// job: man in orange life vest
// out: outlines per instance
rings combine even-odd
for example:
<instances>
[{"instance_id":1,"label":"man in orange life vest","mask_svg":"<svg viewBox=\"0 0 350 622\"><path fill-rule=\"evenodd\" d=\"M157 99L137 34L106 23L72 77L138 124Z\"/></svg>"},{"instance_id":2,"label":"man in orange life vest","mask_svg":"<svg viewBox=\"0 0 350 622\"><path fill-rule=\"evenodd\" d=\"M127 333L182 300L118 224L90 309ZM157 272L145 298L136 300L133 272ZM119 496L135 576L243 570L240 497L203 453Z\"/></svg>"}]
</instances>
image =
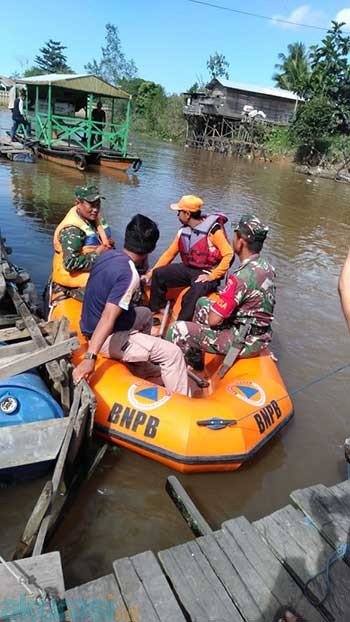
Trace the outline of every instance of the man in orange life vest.
<instances>
[{"instance_id":1,"label":"man in orange life vest","mask_svg":"<svg viewBox=\"0 0 350 622\"><path fill-rule=\"evenodd\" d=\"M203 215L201 211L203 202L199 197L192 195L186 195L181 198L179 202L171 205L171 209L176 210L181 226L174 240L155 265L145 276L146 281L151 280L150 308L154 312L162 311L166 304L166 295L167 289L173 287L190 286L189 291L183 296L181 308L178 319L188 321L192 319L197 299L214 291L229 268L233 257L233 250L226 237L224 226L227 219L224 215L217 213ZM182 262L169 265L180 252Z\"/></svg>"},{"instance_id":2,"label":"man in orange life vest","mask_svg":"<svg viewBox=\"0 0 350 622\"><path fill-rule=\"evenodd\" d=\"M114 243L110 236L110 228L100 213L100 195L97 186L90 186L86 187L77 187L75 191L76 205L72 207L56 229L54 236L54 247L55 251L53 259L52 282L53 293L82 300L86 284L93 264L97 257L110 248L114 247Z\"/></svg>"}]
</instances>

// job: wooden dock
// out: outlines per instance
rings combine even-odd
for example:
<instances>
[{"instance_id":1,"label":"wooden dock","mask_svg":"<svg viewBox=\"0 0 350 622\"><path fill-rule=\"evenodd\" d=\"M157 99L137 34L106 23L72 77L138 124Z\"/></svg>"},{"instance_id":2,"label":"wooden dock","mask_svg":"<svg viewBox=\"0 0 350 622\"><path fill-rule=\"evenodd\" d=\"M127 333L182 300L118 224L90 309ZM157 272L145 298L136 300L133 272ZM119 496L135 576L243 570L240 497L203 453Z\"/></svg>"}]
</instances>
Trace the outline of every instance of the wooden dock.
<instances>
[{"instance_id":1,"label":"wooden dock","mask_svg":"<svg viewBox=\"0 0 350 622\"><path fill-rule=\"evenodd\" d=\"M198 538L155 554L149 551L114 561L110 574L64 592L62 588L62 573L55 560L57 578L53 582L51 565L51 592L57 593L66 620L73 622L116 622L276 622L283 619L282 609L294 610L299 614L298 621L319 622L323 620L346 622L350 621L350 480L328 488L320 484L290 493L292 503L268 516L251 523L243 516L224 522L221 529ZM35 570L32 557L31 576L40 586L40 572ZM1 578L0 587L0 618L2 618L3 582ZM47 555L36 559L39 565L40 559L47 566ZM47 590L48 579L45 573L41 572ZM15 618L25 622L27 617ZM28 563L27 559L16 564ZM328 565L329 581L326 571Z\"/></svg>"},{"instance_id":2,"label":"wooden dock","mask_svg":"<svg viewBox=\"0 0 350 622\"><path fill-rule=\"evenodd\" d=\"M9 136L3 135L0 138L0 157L4 157L10 160L15 161L27 162L31 163L36 161L36 157L33 149L19 142L12 142Z\"/></svg>"}]
</instances>

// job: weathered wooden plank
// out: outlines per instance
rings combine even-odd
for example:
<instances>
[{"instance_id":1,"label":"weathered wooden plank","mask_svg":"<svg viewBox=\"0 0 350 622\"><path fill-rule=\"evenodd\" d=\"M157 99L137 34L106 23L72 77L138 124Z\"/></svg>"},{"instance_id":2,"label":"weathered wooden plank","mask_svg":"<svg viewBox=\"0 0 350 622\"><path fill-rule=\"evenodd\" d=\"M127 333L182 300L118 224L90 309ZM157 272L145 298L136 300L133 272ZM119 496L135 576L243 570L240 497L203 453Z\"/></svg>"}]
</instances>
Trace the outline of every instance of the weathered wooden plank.
<instances>
[{"instance_id":1,"label":"weathered wooden plank","mask_svg":"<svg viewBox=\"0 0 350 622\"><path fill-rule=\"evenodd\" d=\"M1 362L2 363L3 358L16 357L22 354L26 354L34 352L37 348L35 344L31 340L27 340L18 343L7 345L0 346Z\"/></svg>"},{"instance_id":2,"label":"weathered wooden plank","mask_svg":"<svg viewBox=\"0 0 350 622\"><path fill-rule=\"evenodd\" d=\"M57 332L55 336L55 343L57 343L63 341L68 338L69 338L70 334L69 333L69 321L66 317L62 317L59 323Z\"/></svg>"},{"instance_id":3,"label":"weathered wooden plank","mask_svg":"<svg viewBox=\"0 0 350 622\"><path fill-rule=\"evenodd\" d=\"M6 281L4 275L3 275L0 270L0 302L3 297L4 297L6 290Z\"/></svg>"},{"instance_id":4,"label":"weathered wooden plank","mask_svg":"<svg viewBox=\"0 0 350 622\"><path fill-rule=\"evenodd\" d=\"M338 497L342 497L341 501L346 502L347 508L350 503L350 480L348 479L328 488L329 491L334 492Z\"/></svg>"},{"instance_id":5,"label":"weathered wooden plank","mask_svg":"<svg viewBox=\"0 0 350 622\"><path fill-rule=\"evenodd\" d=\"M158 556L167 575L177 594L179 600L191 620L207 622L211 621L230 622L241 622L243 619L200 548L197 541L186 543L160 552Z\"/></svg>"},{"instance_id":6,"label":"weathered wooden plank","mask_svg":"<svg viewBox=\"0 0 350 622\"><path fill-rule=\"evenodd\" d=\"M49 530L52 518L52 512L49 511L43 518L36 536L35 543L33 549L33 556L37 556L42 554L45 542L46 537ZM51 500L52 502L52 497Z\"/></svg>"},{"instance_id":7,"label":"weathered wooden plank","mask_svg":"<svg viewBox=\"0 0 350 622\"><path fill-rule=\"evenodd\" d=\"M9 282L7 289L10 296L18 314L21 316L30 334L32 339L38 348L45 347L47 344L42 334L34 317L21 297L15 285Z\"/></svg>"},{"instance_id":8,"label":"weathered wooden plank","mask_svg":"<svg viewBox=\"0 0 350 622\"><path fill-rule=\"evenodd\" d=\"M39 349L46 349L47 343L40 330L36 322L34 317L21 297L14 284L12 283L8 283L7 290L17 311L23 320L24 323L30 334L32 339ZM59 381L63 379L61 371L57 361L49 358L48 361L44 361L46 364L48 372L53 381Z\"/></svg>"},{"instance_id":9,"label":"weathered wooden plank","mask_svg":"<svg viewBox=\"0 0 350 622\"><path fill-rule=\"evenodd\" d=\"M66 359L61 359L59 362L60 368L62 372L64 378L60 384L60 402L62 407L65 414L68 414L71 404L71 396L70 381L69 370L68 365Z\"/></svg>"},{"instance_id":10,"label":"weathered wooden plank","mask_svg":"<svg viewBox=\"0 0 350 622\"><path fill-rule=\"evenodd\" d=\"M52 497L52 482L48 481L44 486L42 491L36 503L19 542L17 543L16 548L12 556L12 560L23 558L28 550L31 546L34 538L37 533L41 523L49 507Z\"/></svg>"},{"instance_id":11,"label":"weathered wooden plank","mask_svg":"<svg viewBox=\"0 0 350 622\"><path fill-rule=\"evenodd\" d=\"M39 557L32 557L8 563L17 575L24 576L26 582L34 595L38 593L38 589L41 588L47 592L50 596L56 600L61 600L64 598L65 588L60 556L59 552L51 552ZM30 613L33 603L33 597L26 596L26 592L23 587L7 569L4 565L0 563L0 619L7 615L11 618L11 614L16 613L21 610ZM28 621L33 620L41 620L44 622L45 617L28 617L28 615L19 619Z\"/></svg>"},{"instance_id":12,"label":"weathered wooden plank","mask_svg":"<svg viewBox=\"0 0 350 622\"><path fill-rule=\"evenodd\" d=\"M4 314L0 315L0 326L8 326L10 327L14 325L20 318L21 317L17 314Z\"/></svg>"},{"instance_id":13,"label":"weathered wooden plank","mask_svg":"<svg viewBox=\"0 0 350 622\"><path fill-rule=\"evenodd\" d=\"M27 329L19 330L18 328L14 327L10 327L8 328L0 329L0 342L6 342L21 339L30 337L29 333Z\"/></svg>"},{"instance_id":14,"label":"weathered wooden plank","mask_svg":"<svg viewBox=\"0 0 350 622\"><path fill-rule=\"evenodd\" d=\"M130 618L127 609L120 593L119 587L112 573L103 577L67 591L65 596L68 609L68 619L72 622L94 622L98 620L105 622L115 622L120 620L122 622L129 622ZM141 622L141 616L138 621Z\"/></svg>"},{"instance_id":15,"label":"weathered wooden plank","mask_svg":"<svg viewBox=\"0 0 350 622\"><path fill-rule=\"evenodd\" d=\"M59 487L60 482L62 478L64 467L66 463L67 456L74 430L75 422L78 415L80 402L82 391L82 384L80 383L75 389L72 407L68 418L68 424L62 445L55 467L52 478L52 503L53 503ZM51 521L53 514L52 507L43 520L40 526L34 548L34 554L39 555L43 548L45 540Z\"/></svg>"},{"instance_id":16,"label":"weathered wooden plank","mask_svg":"<svg viewBox=\"0 0 350 622\"><path fill-rule=\"evenodd\" d=\"M33 353L16 357L15 360L6 362L2 366L2 361L0 364L0 381L12 375L18 374L45 363L49 361L58 362L53 360L66 355L74 349L80 348L78 338L74 337L63 342L40 349ZM57 364L60 374L60 380L62 377L62 372Z\"/></svg>"},{"instance_id":17,"label":"weathered wooden plank","mask_svg":"<svg viewBox=\"0 0 350 622\"><path fill-rule=\"evenodd\" d=\"M326 573L315 576L326 569L327 563L335 552L332 548L322 537L316 527L306 520L302 512L291 506L287 506L256 522L255 526L280 560L304 588L308 583L308 592L312 597L313 602L320 603L327 592ZM338 560L330 567L331 588L327 597L321 607L330 617L338 622L348 622L350 610L350 569L342 560ZM309 583L310 578L315 578Z\"/></svg>"},{"instance_id":18,"label":"weathered wooden plank","mask_svg":"<svg viewBox=\"0 0 350 622\"><path fill-rule=\"evenodd\" d=\"M15 467L21 465L36 463L55 459L58 454L64 438L68 424L67 418L60 418L19 425L9 426L0 428L0 474L2 469Z\"/></svg>"},{"instance_id":19,"label":"weathered wooden plank","mask_svg":"<svg viewBox=\"0 0 350 622\"><path fill-rule=\"evenodd\" d=\"M290 496L292 500L300 509L316 526L325 539L333 546L348 543L350 530L350 519L349 502L346 500L350 491L350 486L344 485L342 491L339 487L337 493L332 489L327 489L324 485L320 484L304 489L293 491ZM350 551L348 551L346 557L347 561L350 562Z\"/></svg>"},{"instance_id":20,"label":"weathered wooden plank","mask_svg":"<svg viewBox=\"0 0 350 622\"><path fill-rule=\"evenodd\" d=\"M278 602L273 600L269 591L266 587L264 580L260 578L255 569L245 557L244 553L236 544L227 531L220 531L195 540L235 604L246 620L250 622L261 622L273 619L273 612L278 608ZM270 605L268 609L265 605Z\"/></svg>"},{"instance_id":21,"label":"weathered wooden plank","mask_svg":"<svg viewBox=\"0 0 350 622\"><path fill-rule=\"evenodd\" d=\"M163 572L155 556L150 550L130 558L133 566L147 593L160 620L166 622L185 622L185 618L179 606Z\"/></svg>"},{"instance_id":22,"label":"weathered wooden plank","mask_svg":"<svg viewBox=\"0 0 350 622\"><path fill-rule=\"evenodd\" d=\"M222 531L216 534L218 542L229 558L245 585L251 597L251 601L247 600L247 594L243 592L234 595L244 615L247 609L250 615L259 617L253 604L255 600L257 610L261 612L261 620L270 622L280 606L292 606L310 622L320 622L324 619L319 612L308 602L299 586L295 582L261 537L259 533L251 523L243 516L224 523ZM248 615L247 620L252 621Z\"/></svg>"},{"instance_id":23,"label":"weathered wooden plank","mask_svg":"<svg viewBox=\"0 0 350 622\"><path fill-rule=\"evenodd\" d=\"M166 484L166 490L178 508L191 529L196 536L208 534L212 532L212 530L210 526L204 518L176 476L168 476Z\"/></svg>"},{"instance_id":24,"label":"weathered wooden plank","mask_svg":"<svg viewBox=\"0 0 350 622\"><path fill-rule=\"evenodd\" d=\"M160 618L158 616L150 598L132 563L129 558L123 558L113 562L113 570L129 612L132 622L138 622L139 619L143 622L159 622Z\"/></svg>"}]
</instances>

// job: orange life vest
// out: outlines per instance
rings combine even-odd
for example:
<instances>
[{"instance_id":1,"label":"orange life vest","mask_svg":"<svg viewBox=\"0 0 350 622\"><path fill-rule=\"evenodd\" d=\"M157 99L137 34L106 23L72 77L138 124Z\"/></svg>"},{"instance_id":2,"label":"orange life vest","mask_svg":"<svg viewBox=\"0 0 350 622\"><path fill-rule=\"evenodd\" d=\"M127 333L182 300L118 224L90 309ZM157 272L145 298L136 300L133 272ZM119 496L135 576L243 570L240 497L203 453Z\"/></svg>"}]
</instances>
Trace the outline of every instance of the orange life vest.
<instances>
[{"instance_id":1,"label":"orange life vest","mask_svg":"<svg viewBox=\"0 0 350 622\"><path fill-rule=\"evenodd\" d=\"M62 246L60 240L60 235L63 229L74 226L78 228L84 232L85 236L82 252L84 254L92 252L101 244L107 245L110 237L110 229L103 217L99 217L96 221L96 228L80 217L77 211L77 206L73 206L69 211L65 217L57 227L54 234L54 246L55 252L53 258L52 281L57 283L65 287L85 287L89 276L89 271L82 271L70 272L64 267Z\"/></svg>"}]
</instances>

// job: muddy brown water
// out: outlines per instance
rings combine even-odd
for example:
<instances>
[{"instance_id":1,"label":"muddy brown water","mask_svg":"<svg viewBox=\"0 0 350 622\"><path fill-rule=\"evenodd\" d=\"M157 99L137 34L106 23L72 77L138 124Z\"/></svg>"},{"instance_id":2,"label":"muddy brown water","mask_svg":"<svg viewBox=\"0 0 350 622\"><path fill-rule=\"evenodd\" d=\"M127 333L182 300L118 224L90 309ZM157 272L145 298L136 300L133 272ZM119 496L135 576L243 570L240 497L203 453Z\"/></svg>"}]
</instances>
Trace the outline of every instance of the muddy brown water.
<instances>
[{"instance_id":1,"label":"muddy brown water","mask_svg":"<svg viewBox=\"0 0 350 622\"><path fill-rule=\"evenodd\" d=\"M135 139L132 147L145 161L138 176L100 172L86 174L41 161L37 164L0 162L0 200L1 228L13 250L13 259L30 271L38 287L42 290L50 271L53 229L72 204L74 186L85 183L97 183L105 197L104 210L118 245L122 243L122 232L133 213L141 212L155 219L161 227L161 239L154 258L168 245L177 230L176 216L168 208L169 203L188 193L200 194L209 209L219 209L233 219L246 212L256 212L271 228L264 250L276 267L278 284L273 349L288 389L292 391L350 361L350 340L341 313L337 292L337 279L350 242L350 187L327 180L310 179L297 173L288 165L226 159L218 154L195 152L171 144ZM210 524L216 529L226 519L244 514L252 521L286 504L291 490L319 483L330 485L345 477L342 443L350 431L349 398L350 367L295 395L295 417L291 424L249 463L237 472L178 476ZM162 465L125 450L109 452L94 476L82 489L77 500L68 512L49 548L61 550L67 586L76 585L111 572L111 562L116 558L149 549L156 551L189 539L193 536L165 492L165 480L170 471ZM0 491L0 555L9 555L43 483L39 480ZM1 114L0 125L6 124L6 114Z\"/></svg>"}]
</instances>

